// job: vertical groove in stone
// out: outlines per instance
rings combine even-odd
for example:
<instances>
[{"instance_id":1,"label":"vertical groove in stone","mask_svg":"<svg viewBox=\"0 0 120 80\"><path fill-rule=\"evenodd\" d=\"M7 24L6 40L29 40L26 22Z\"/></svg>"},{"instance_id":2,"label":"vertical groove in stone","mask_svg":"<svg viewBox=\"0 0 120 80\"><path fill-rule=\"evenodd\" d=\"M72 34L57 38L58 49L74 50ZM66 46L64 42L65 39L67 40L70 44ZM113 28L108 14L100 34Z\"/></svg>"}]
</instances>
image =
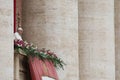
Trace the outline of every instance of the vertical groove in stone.
<instances>
[{"instance_id":1,"label":"vertical groove in stone","mask_svg":"<svg viewBox=\"0 0 120 80\"><path fill-rule=\"evenodd\" d=\"M116 80L120 80L120 1L119 0L115 0L115 56L116 56L115 58L116 62L116 66L115 64L116 68Z\"/></svg>"},{"instance_id":2,"label":"vertical groove in stone","mask_svg":"<svg viewBox=\"0 0 120 80\"><path fill-rule=\"evenodd\" d=\"M24 0L22 4L23 4L23 22L24 33L23 35L25 40L32 42L40 48L44 47L53 51L57 52L57 55L63 59L67 65L66 67L65 65L65 70L61 71L63 70L58 71L60 80L79 80L79 75L78 70L79 72L78 61L78 11L77 0Z\"/></svg>"},{"instance_id":3,"label":"vertical groove in stone","mask_svg":"<svg viewBox=\"0 0 120 80\"><path fill-rule=\"evenodd\" d=\"M79 36L79 52L80 74L80 80L115 80L115 55L114 34L114 0L108 0L110 1L102 0L98 0L100 1L94 0L79 0Z\"/></svg>"}]
</instances>

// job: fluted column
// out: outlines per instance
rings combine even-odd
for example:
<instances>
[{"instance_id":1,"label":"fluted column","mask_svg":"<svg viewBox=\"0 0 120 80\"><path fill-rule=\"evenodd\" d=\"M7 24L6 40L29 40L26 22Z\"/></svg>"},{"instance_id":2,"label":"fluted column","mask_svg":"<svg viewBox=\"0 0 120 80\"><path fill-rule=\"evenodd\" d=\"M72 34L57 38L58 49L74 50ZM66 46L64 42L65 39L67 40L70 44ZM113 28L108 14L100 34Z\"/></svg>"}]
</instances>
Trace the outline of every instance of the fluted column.
<instances>
[{"instance_id":1,"label":"fluted column","mask_svg":"<svg viewBox=\"0 0 120 80\"><path fill-rule=\"evenodd\" d=\"M115 80L115 56L114 33L114 0L79 0L79 53L80 59L79 57L80 65L80 80Z\"/></svg>"},{"instance_id":2,"label":"fluted column","mask_svg":"<svg viewBox=\"0 0 120 80\"><path fill-rule=\"evenodd\" d=\"M60 57L64 60L67 65L65 66L65 70L58 70L58 75L60 79L61 80L79 80L79 75L78 70L79 72L78 61L78 11L77 0L24 0L23 3L23 21L24 35L23 35L25 40L32 42L40 48L44 47L51 50L56 52L59 57Z\"/></svg>"},{"instance_id":3,"label":"fluted column","mask_svg":"<svg viewBox=\"0 0 120 80\"><path fill-rule=\"evenodd\" d=\"M14 54L13 49L14 51L13 47L14 43L13 45L13 0L0 0L0 80L13 80L14 78L14 74L13 69L14 69L13 65L14 63L13 58Z\"/></svg>"},{"instance_id":4,"label":"fluted column","mask_svg":"<svg viewBox=\"0 0 120 80\"><path fill-rule=\"evenodd\" d=\"M116 52L115 56L117 57L115 57L116 61L116 80L120 80L120 0L115 0L115 54Z\"/></svg>"}]
</instances>

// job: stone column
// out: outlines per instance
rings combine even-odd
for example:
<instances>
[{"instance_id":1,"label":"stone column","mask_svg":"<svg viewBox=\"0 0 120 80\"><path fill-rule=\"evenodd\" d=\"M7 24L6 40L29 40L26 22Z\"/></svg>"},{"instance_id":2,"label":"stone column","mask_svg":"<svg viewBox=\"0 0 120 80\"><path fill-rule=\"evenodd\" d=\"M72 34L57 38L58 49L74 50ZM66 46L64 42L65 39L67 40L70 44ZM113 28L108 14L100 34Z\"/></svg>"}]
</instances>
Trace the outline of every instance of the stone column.
<instances>
[{"instance_id":1,"label":"stone column","mask_svg":"<svg viewBox=\"0 0 120 80\"><path fill-rule=\"evenodd\" d=\"M114 0L79 0L79 52L80 74L80 80L115 80L115 50L114 37Z\"/></svg>"},{"instance_id":2,"label":"stone column","mask_svg":"<svg viewBox=\"0 0 120 80\"><path fill-rule=\"evenodd\" d=\"M120 80L120 0L115 0L115 46L116 44L115 49L116 54L114 55L116 55L115 60L116 58L116 80Z\"/></svg>"},{"instance_id":3,"label":"stone column","mask_svg":"<svg viewBox=\"0 0 120 80\"><path fill-rule=\"evenodd\" d=\"M78 54L78 7L77 3L78 4L77 0L24 0L23 3L23 22L24 33L23 35L25 40L32 42L40 48L42 48L44 47L51 50L56 52L58 56L62 58L65 62L67 65L65 66L65 70L58 70L58 75L60 79L61 80L79 80L79 76Z\"/></svg>"},{"instance_id":4,"label":"stone column","mask_svg":"<svg viewBox=\"0 0 120 80\"><path fill-rule=\"evenodd\" d=\"M21 78L19 72L20 74L20 62L19 64L20 60L19 61L20 58L18 53L14 53L14 80L20 80Z\"/></svg>"},{"instance_id":5,"label":"stone column","mask_svg":"<svg viewBox=\"0 0 120 80\"><path fill-rule=\"evenodd\" d=\"M13 49L13 0L0 0L0 80L11 80L15 79L13 77L14 74L13 73L14 66L13 68L13 58L14 54Z\"/></svg>"}]
</instances>

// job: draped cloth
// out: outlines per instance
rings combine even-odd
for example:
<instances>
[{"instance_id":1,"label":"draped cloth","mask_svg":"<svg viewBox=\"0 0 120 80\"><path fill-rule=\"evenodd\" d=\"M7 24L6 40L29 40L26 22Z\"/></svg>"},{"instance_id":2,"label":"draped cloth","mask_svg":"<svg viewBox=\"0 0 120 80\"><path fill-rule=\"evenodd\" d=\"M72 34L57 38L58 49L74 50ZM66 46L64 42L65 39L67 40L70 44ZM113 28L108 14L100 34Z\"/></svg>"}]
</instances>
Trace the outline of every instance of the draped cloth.
<instances>
[{"instance_id":1,"label":"draped cloth","mask_svg":"<svg viewBox=\"0 0 120 80\"><path fill-rule=\"evenodd\" d=\"M14 34L16 31L16 0L14 0Z\"/></svg>"},{"instance_id":2,"label":"draped cloth","mask_svg":"<svg viewBox=\"0 0 120 80\"><path fill-rule=\"evenodd\" d=\"M53 64L53 63L47 60L45 60L43 61L37 58L34 58L30 57L29 60L29 64L31 76L32 80L42 80L42 76L47 76L51 78L55 78L53 79L58 80L58 78L57 73Z\"/></svg>"}]
</instances>

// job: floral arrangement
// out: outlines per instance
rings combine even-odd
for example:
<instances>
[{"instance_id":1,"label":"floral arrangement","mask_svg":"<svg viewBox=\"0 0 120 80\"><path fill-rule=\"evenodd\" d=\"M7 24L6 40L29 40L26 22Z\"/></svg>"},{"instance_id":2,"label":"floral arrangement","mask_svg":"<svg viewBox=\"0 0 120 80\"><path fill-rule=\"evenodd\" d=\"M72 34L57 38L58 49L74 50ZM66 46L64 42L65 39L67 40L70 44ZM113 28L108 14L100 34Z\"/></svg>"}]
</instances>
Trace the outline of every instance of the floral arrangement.
<instances>
[{"instance_id":1,"label":"floral arrangement","mask_svg":"<svg viewBox=\"0 0 120 80\"><path fill-rule=\"evenodd\" d=\"M29 56L36 57L44 61L45 60L51 61L54 65L56 68L60 68L64 69L63 66L64 65L66 64L60 59L62 58L58 58L55 53L50 51L51 50L46 50L45 48L39 49L35 46L34 45L29 43L25 41L19 40L15 40L14 43L14 48L16 52L17 50L17 53L20 53L21 49L24 53L24 54L28 56L29 58Z\"/></svg>"}]
</instances>

